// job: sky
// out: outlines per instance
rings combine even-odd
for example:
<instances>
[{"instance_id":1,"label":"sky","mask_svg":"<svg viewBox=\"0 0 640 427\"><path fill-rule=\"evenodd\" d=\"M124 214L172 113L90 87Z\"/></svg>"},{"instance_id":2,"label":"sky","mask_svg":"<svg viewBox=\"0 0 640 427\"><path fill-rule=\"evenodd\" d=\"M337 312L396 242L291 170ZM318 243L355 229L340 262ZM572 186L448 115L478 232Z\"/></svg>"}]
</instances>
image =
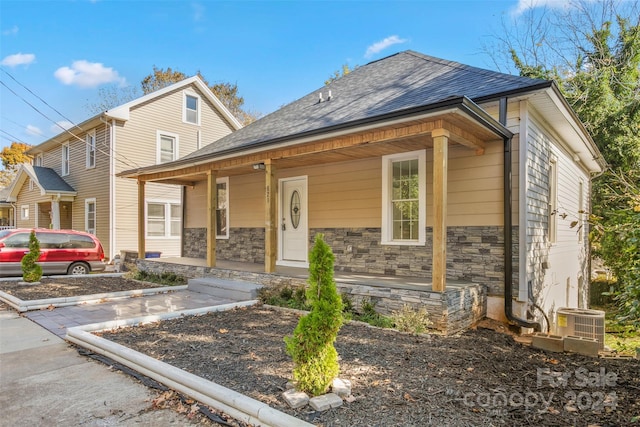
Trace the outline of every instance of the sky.
<instances>
[{"instance_id":1,"label":"sky","mask_svg":"<svg viewBox=\"0 0 640 427\"><path fill-rule=\"evenodd\" d=\"M112 87L140 86L140 81L157 67L178 70L190 76L200 72L210 83L228 82L237 84L246 110L264 115L323 86L325 80L345 63L351 68L406 50L410 50L483 68L497 69L484 47L501 28L501 22L513 22L530 7L530 0L320 1L260 1L40 0L1 0L0 5L0 147L8 146L13 141L36 145L62 132L61 126L80 123L96 114L87 108L98 102L100 89ZM562 0L536 0L536 6L560 4Z\"/></svg>"}]
</instances>

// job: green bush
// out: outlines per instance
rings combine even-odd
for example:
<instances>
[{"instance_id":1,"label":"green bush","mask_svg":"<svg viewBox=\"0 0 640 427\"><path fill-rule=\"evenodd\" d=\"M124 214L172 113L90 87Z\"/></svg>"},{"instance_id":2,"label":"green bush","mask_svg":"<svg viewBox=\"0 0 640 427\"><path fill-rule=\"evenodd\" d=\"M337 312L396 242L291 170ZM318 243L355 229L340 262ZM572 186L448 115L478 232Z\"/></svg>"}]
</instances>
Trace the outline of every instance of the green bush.
<instances>
[{"instance_id":1,"label":"green bush","mask_svg":"<svg viewBox=\"0 0 640 427\"><path fill-rule=\"evenodd\" d=\"M23 280L26 282L36 282L40 280L42 276L42 267L36 263L38 261L40 254L40 246L35 234L35 231L32 230L29 237L29 252L25 254L21 261L21 263L23 274Z\"/></svg>"},{"instance_id":2,"label":"green bush","mask_svg":"<svg viewBox=\"0 0 640 427\"><path fill-rule=\"evenodd\" d=\"M404 305L401 309L392 313L392 318L395 324L395 328L403 332L408 332L417 334L426 332L432 323L428 317L428 313L424 307L417 310L408 305Z\"/></svg>"},{"instance_id":3,"label":"green bush","mask_svg":"<svg viewBox=\"0 0 640 427\"><path fill-rule=\"evenodd\" d=\"M129 271L125 275L126 278L143 281L161 284L167 286L178 286L187 284L187 278L176 274L172 272L153 273L137 269L135 266L129 268Z\"/></svg>"},{"instance_id":4,"label":"green bush","mask_svg":"<svg viewBox=\"0 0 640 427\"><path fill-rule=\"evenodd\" d=\"M264 304L265 304L308 311L312 308L307 302L305 291L304 287L293 287L286 285L280 285L282 286L270 287L264 287L258 290L258 299Z\"/></svg>"},{"instance_id":5,"label":"green bush","mask_svg":"<svg viewBox=\"0 0 640 427\"><path fill-rule=\"evenodd\" d=\"M286 351L292 358L294 363L293 378L299 389L315 396L325 393L339 372L338 355L335 349L334 344L343 321L342 310L342 299L338 293L334 279L334 256L329 246L324 242L322 234L317 234L315 243L310 255L309 286L306 295L311 305L311 311L300 319L294 331L293 336L285 337Z\"/></svg>"}]
</instances>

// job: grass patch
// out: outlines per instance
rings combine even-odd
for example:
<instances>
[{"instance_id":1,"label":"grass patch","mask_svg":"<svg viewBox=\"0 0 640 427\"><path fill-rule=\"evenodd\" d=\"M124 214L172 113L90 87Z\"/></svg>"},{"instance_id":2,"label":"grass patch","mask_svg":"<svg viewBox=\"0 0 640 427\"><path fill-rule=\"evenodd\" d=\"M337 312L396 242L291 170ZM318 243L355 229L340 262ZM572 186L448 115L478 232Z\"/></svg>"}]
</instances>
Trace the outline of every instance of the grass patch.
<instances>
[{"instance_id":1,"label":"grass patch","mask_svg":"<svg viewBox=\"0 0 640 427\"><path fill-rule=\"evenodd\" d=\"M612 304L591 307L594 309L605 311L605 345L614 351L620 354L624 354L634 356L636 355L636 349L640 348L640 330L635 326L622 322L617 318L618 314L618 310L616 306Z\"/></svg>"}]
</instances>

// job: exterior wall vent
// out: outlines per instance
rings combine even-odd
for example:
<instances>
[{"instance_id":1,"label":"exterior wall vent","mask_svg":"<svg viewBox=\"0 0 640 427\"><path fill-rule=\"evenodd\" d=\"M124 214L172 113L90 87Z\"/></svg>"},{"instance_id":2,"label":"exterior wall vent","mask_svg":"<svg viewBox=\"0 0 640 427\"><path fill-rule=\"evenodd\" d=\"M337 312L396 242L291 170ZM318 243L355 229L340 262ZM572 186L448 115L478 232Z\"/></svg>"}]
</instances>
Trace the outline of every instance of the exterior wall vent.
<instances>
[{"instance_id":1,"label":"exterior wall vent","mask_svg":"<svg viewBox=\"0 0 640 427\"><path fill-rule=\"evenodd\" d=\"M595 339L598 341L600 350L604 348L605 325L605 312L598 310L575 308L559 308L556 313L557 319L556 323L557 329L557 334L563 336L575 336Z\"/></svg>"}]
</instances>

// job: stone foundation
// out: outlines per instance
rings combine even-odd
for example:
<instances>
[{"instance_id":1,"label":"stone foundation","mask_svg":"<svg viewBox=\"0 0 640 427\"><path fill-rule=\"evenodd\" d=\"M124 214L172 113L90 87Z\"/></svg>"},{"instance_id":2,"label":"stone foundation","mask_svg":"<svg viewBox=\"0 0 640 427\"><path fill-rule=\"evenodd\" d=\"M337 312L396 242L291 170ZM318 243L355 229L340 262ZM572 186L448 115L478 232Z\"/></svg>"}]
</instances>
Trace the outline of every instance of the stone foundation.
<instances>
[{"instance_id":1,"label":"stone foundation","mask_svg":"<svg viewBox=\"0 0 640 427\"><path fill-rule=\"evenodd\" d=\"M434 329L447 334L457 333L471 326L486 316L487 298L486 287L476 284L451 284L443 293L431 291L430 286L408 285L395 285L389 286L375 284L343 282L336 278L338 291L350 298L355 307L360 307L363 300L367 300L374 304L377 312L388 315L393 311L401 309L405 304L417 308L426 308ZM244 271L167 263L139 259L136 264L139 270L155 273L172 272L179 275L191 278L200 277L216 277L226 279L246 281L262 285L266 287L287 286L297 287L307 285L307 278L285 276L277 274L255 273Z\"/></svg>"},{"instance_id":2,"label":"stone foundation","mask_svg":"<svg viewBox=\"0 0 640 427\"><path fill-rule=\"evenodd\" d=\"M230 228L229 239L217 239L216 244L216 258L224 260L254 263L264 263L264 228ZM190 228L183 231L182 248L183 257L206 259L207 239L206 228Z\"/></svg>"}]
</instances>

